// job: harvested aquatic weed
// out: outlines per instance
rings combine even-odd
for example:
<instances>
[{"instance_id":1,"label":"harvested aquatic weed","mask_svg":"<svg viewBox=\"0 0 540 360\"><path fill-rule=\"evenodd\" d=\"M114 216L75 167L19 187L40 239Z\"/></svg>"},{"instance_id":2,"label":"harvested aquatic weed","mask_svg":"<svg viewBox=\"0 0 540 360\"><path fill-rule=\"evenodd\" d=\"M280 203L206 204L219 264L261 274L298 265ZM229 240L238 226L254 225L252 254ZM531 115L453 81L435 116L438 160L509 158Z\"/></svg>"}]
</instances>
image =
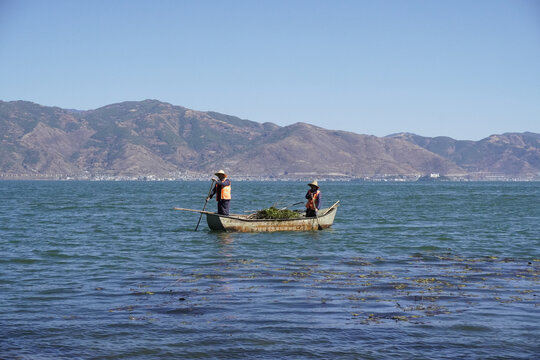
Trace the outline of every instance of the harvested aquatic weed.
<instances>
[{"instance_id":1,"label":"harvested aquatic weed","mask_svg":"<svg viewBox=\"0 0 540 360\"><path fill-rule=\"evenodd\" d=\"M300 213L292 210L286 209L281 210L274 207L269 208L257 211L253 216L254 219L283 219L296 218L300 217Z\"/></svg>"}]
</instances>

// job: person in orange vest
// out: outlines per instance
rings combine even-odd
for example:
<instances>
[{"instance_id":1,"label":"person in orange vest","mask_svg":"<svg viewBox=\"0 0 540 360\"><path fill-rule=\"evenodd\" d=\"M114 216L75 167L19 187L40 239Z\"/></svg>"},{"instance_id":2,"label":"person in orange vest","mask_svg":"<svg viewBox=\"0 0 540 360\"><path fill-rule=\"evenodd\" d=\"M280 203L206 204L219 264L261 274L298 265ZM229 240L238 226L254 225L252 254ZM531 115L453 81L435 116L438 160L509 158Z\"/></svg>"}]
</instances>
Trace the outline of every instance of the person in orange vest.
<instances>
[{"instance_id":1,"label":"person in orange vest","mask_svg":"<svg viewBox=\"0 0 540 360\"><path fill-rule=\"evenodd\" d=\"M317 180L315 180L308 184L310 187L305 197L308 200L306 204L306 217L316 217L316 210L320 209L321 201L321 192L319 188Z\"/></svg>"},{"instance_id":2,"label":"person in orange vest","mask_svg":"<svg viewBox=\"0 0 540 360\"><path fill-rule=\"evenodd\" d=\"M230 204L231 196L231 181L227 178L227 174L222 170L220 170L214 174L216 176L220 179L218 180L213 179L216 183L207 200L212 198L214 194L216 196L217 206L218 210L218 214L229 215Z\"/></svg>"}]
</instances>

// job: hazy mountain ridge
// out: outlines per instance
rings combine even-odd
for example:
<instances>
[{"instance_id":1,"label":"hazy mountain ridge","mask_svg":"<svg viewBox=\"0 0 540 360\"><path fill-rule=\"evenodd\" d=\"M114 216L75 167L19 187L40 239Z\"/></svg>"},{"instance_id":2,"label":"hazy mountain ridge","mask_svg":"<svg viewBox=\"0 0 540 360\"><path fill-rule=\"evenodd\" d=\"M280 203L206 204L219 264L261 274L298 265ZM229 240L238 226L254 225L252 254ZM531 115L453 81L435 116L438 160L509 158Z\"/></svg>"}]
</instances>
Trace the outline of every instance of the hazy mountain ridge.
<instances>
[{"instance_id":1,"label":"hazy mountain ridge","mask_svg":"<svg viewBox=\"0 0 540 360\"><path fill-rule=\"evenodd\" d=\"M392 138L398 138L418 145L436 154L443 156L469 172L481 172L510 175L537 174L540 168L540 134L526 132L524 133L507 133L500 135L492 135L479 141L457 140L447 137L438 137L430 138L413 134L403 133L391 135Z\"/></svg>"},{"instance_id":2,"label":"hazy mountain ridge","mask_svg":"<svg viewBox=\"0 0 540 360\"><path fill-rule=\"evenodd\" d=\"M0 102L0 176L4 178L21 177L95 176L101 174L113 176L170 176L208 174L221 167L234 174L248 176L268 176L292 178L309 176L362 178L378 176L419 176L435 172L451 176L475 176L479 174L494 174L512 177L535 177L540 173L540 135L532 133L494 135L479 141L456 140L446 137L431 138L405 133L379 137L325 129L301 122L282 127L271 123L260 123L214 112L201 112L153 100L123 102L85 111L48 107L24 101Z\"/></svg>"}]
</instances>

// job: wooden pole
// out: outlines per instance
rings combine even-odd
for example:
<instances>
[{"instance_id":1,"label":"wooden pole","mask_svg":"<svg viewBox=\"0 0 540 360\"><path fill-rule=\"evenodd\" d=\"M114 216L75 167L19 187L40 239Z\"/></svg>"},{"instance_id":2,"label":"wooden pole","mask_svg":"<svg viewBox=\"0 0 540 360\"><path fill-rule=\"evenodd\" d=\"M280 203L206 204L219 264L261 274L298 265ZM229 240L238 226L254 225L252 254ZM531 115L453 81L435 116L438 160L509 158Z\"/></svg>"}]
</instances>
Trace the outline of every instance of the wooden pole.
<instances>
[{"instance_id":1,"label":"wooden pole","mask_svg":"<svg viewBox=\"0 0 540 360\"><path fill-rule=\"evenodd\" d=\"M197 231L198 227L205 209L206 206L212 190L213 189L215 180L213 179L212 178L211 186L207 196L200 216L196 226L195 231Z\"/></svg>"}]
</instances>

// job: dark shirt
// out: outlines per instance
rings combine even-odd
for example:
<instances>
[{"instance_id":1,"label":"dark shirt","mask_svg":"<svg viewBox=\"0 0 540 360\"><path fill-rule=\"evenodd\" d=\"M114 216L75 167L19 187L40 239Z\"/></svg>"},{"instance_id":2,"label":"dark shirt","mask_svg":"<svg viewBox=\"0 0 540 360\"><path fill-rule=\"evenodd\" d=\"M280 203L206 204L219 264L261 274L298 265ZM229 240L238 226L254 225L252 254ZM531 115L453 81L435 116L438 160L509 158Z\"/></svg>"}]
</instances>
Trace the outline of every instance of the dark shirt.
<instances>
[{"instance_id":1,"label":"dark shirt","mask_svg":"<svg viewBox=\"0 0 540 360\"><path fill-rule=\"evenodd\" d=\"M321 201L321 193L319 190L319 193L315 200L315 205L317 209L320 209ZM311 188L307 193L305 197L305 198L309 200L313 195L316 191L314 192L311 191Z\"/></svg>"},{"instance_id":2,"label":"dark shirt","mask_svg":"<svg viewBox=\"0 0 540 360\"><path fill-rule=\"evenodd\" d=\"M212 198L215 193L218 201L222 200L221 199L221 191L222 187L226 186L230 186L231 184L230 180L227 177L224 181L218 180L216 180L216 184L210 194L210 198Z\"/></svg>"}]
</instances>

